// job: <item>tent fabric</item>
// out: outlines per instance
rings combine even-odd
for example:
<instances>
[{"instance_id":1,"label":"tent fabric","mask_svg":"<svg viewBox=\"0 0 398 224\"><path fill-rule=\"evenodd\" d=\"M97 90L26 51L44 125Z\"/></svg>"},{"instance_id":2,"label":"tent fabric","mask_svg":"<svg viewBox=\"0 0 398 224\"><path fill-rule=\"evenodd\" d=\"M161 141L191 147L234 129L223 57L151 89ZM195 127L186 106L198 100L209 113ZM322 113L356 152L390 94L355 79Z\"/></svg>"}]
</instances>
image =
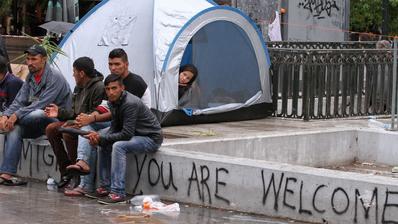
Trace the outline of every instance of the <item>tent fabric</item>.
<instances>
[{"instance_id":1,"label":"tent fabric","mask_svg":"<svg viewBox=\"0 0 398 224\"><path fill-rule=\"evenodd\" d=\"M227 7L215 6L214 1L200 0L132 0L128 1L118 0L104 0L79 21L63 40L60 45L68 57L57 55L55 61L73 88L75 84L72 75L72 65L74 60L79 57L86 56L90 57L95 61L97 70L104 74L109 74L107 59L109 52L115 48L123 48L128 54L130 63L128 68L133 72L140 75L147 82L152 94L152 107L161 113L166 113L178 109L185 109L193 112L193 116L201 114L212 114L235 110L257 104L271 103L270 81L268 73L270 62L266 47L261 35L254 23L238 9ZM199 75L195 83L199 90L196 96L202 103L196 105L184 106L179 105L178 92L178 75L182 61L194 63L199 68ZM217 93L234 95L214 101L214 97ZM217 87L218 82L221 86Z\"/></svg>"},{"instance_id":2,"label":"tent fabric","mask_svg":"<svg viewBox=\"0 0 398 224\"><path fill-rule=\"evenodd\" d=\"M241 102L240 107L250 105L254 103L271 102L271 96L269 90L270 84L268 71L269 61L269 57L264 53L266 50L264 43L260 35L255 29L253 24L237 10L229 7L213 7L205 10L196 15L181 28L174 41L170 47L161 71L157 67L156 81L158 92L156 102L158 102L157 109L161 111L168 111L177 107L178 105L178 72L184 51L188 43L195 34L202 28L209 24L217 21L228 22L232 23L239 27L247 36L253 46L252 49L255 53L258 64L260 74L258 74L263 92L263 96L259 98L256 102L249 101L245 102ZM227 105L224 107L218 107L218 111L215 108L209 111L218 112L232 108ZM194 111L194 114L201 114L201 109Z\"/></svg>"},{"instance_id":3,"label":"tent fabric","mask_svg":"<svg viewBox=\"0 0 398 224\"><path fill-rule=\"evenodd\" d=\"M153 1L147 1L103 0L83 18L72 29L65 37L60 44L61 48L68 56L56 55L55 62L73 89L75 85L72 67L74 59L84 56L88 56L94 60L96 69L105 75L109 74L108 63L108 55L111 50L115 48L122 48L128 53L129 61L129 69L143 78L150 87L153 86L153 50L152 46L153 42L152 38L153 34L152 25Z\"/></svg>"}]
</instances>

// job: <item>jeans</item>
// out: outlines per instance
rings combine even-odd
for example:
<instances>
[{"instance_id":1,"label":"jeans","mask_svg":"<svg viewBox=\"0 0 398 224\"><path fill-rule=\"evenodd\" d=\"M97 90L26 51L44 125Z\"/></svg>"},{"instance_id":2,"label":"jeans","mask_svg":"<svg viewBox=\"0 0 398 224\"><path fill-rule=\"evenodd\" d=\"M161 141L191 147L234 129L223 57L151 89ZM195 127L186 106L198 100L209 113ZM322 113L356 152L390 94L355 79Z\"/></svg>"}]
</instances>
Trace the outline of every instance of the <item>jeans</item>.
<instances>
[{"instance_id":1,"label":"jeans","mask_svg":"<svg viewBox=\"0 0 398 224\"><path fill-rule=\"evenodd\" d=\"M127 153L132 153L136 154L143 153L151 153L155 152L159 149L160 145L154 142L150 137L142 136L134 136L128 141L120 141L116 142L112 145L109 145L104 147L100 147L99 155L100 171L100 185L105 188L109 190L109 186L111 191L112 192L122 196L126 196L125 189L126 163L127 157Z\"/></svg>"},{"instance_id":2,"label":"jeans","mask_svg":"<svg viewBox=\"0 0 398 224\"><path fill-rule=\"evenodd\" d=\"M6 173L11 175L15 175L17 171L17 167L20 160L23 143L23 138L35 138L39 137L45 133L45 130L48 124L49 124L58 120L54 118L50 118L46 117L43 110L35 110L16 122L14 129L6 134L6 142L5 144L3 161L0 167L0 173Z\"/></svg>"},{"instance_id":3,"label":"jeans","mask_svg":"<svg viewBox=\"0 0 398 224\"><path fill-rule=\"evenodd\" d=\"M80 185L78 186L89 192L93 191L94 187L95 176L97 155L97 148L89 144L89 140L79 135L78 139L77 160L82 160L86 162L89 166L90 168L90 174L88 175L80 176ZM91 124L87 126L82 127L81 130L90 131L98 131L102 129L108 130L109 125L110 127L110 122L97 122Z\"/></svg>"}]
</instances>

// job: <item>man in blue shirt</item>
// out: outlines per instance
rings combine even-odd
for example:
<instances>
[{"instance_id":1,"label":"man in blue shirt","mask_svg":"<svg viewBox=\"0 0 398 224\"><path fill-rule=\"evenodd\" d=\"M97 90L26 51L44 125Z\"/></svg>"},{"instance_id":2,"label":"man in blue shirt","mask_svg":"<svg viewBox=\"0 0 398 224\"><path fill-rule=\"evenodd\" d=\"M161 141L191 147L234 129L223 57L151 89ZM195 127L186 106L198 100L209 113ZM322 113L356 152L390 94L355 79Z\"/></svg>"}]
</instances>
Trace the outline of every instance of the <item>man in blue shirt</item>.
<instances>
[{"instance_id":1,"label":"man in blue shirt","mask_svg":"<svg viewBox=\"0 0 398 224\"><path fill-rule=\"evenodd\" d=\"M6 59L2 56L0 56L0 112L2 112L6 110L11 104L16 96L23 83L23 81L9 72L8 71L8 64Z\"/></svg>"},{"instance_id":2,"label":"man in blue shirt","mask_svg":"<svg viewBox=\"0 0 398 224\"><path fill-rule=\"evenodd\" d=\"M27 183L16 177L17 169L21 154L22 148L23 138L37 138L45 133L45 129L49 123L57 121L57 119L45 116L44 108L52 103L64 108L71 108L71 91L67 82L60 72L51 67L47 62L47 54L45 49L39 45L34 45L24 52L27 54L26 61L28 66L29 72L25 82L13 102L0 118L0 130L7 132L4 153L3 161L0 167L0 183L6 185L21 185Z\"/></svg>"}]
</instances>

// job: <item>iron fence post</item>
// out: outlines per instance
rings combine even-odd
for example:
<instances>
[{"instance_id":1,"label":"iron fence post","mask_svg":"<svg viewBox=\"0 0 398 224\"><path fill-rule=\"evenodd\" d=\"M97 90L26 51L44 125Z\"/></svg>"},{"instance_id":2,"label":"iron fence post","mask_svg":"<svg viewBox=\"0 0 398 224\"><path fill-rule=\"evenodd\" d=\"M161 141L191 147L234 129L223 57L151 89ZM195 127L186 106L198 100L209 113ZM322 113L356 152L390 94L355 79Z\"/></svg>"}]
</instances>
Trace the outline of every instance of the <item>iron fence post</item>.
<instances>
[{"instance_id":1,"label":"iron fence post","mask_svg":"<svg viewBox=\"0 0 398 224\"><path fill-rule=\"evenodd\" d=\"M391 119L391 130L396 130L395 126L395 122L397 114L397 108L396 110L397 100L397 91L396 89L397 85L396 80L397 82L397 48L398 38L394 38L394 48L393 53L394 51L393 64L393 79L392 98Z\"/></svg>"}]
</instances>

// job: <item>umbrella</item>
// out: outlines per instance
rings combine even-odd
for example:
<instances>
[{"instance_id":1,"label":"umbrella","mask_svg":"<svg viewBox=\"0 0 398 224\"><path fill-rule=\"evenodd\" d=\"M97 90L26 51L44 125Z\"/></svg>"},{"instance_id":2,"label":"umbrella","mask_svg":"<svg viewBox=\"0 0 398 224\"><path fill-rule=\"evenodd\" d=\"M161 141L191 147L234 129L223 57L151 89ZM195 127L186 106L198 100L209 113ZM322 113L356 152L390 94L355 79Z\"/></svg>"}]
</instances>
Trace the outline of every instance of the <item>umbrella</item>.
<instances>
[{"instance_id":1,"label":"umbrella","mask_svg":"<svg viewBox=\"0 0 398 224\"><path fill-rule=\"evenodd\" d=\"M43 28L47 30L47 32L51 32L57 34L64 34L71 30L74 25L73 23L64 22L60 21L51 21L46 23L45 23L39 26L39 27Z\"/></svg>"}]
</instances>

